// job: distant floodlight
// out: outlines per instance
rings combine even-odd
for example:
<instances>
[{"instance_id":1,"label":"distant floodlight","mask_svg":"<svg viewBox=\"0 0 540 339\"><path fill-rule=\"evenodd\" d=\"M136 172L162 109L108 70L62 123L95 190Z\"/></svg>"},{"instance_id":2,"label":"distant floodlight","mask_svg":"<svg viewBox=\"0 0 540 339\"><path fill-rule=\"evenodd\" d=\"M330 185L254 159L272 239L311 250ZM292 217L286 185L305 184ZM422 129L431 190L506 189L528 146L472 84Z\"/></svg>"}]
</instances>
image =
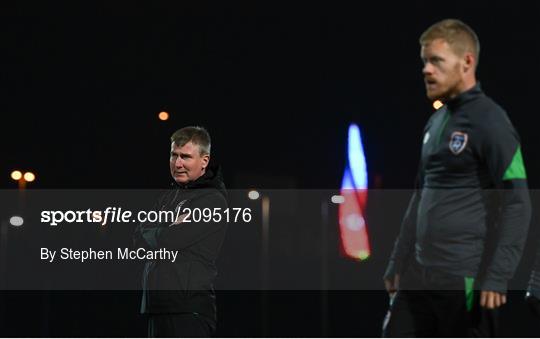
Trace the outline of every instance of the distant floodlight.
<instances>
[{"instance_id":1,"label":"distant floodlight","mask_svg":"<svg viewBox=\"0 0 540 339\"><path fill-rule=\"evenodd\" d=\"M11 173L11 178L16 181L21 179L22 177L22 173L20 171L16 170Z\"/></svg>"},{"instance_id":2,"label":"distant floodlight","mask_svg":"<svg viewBox=\"0 0 540 339\"><path fill-rule=\"evenodd\" d=\"M23 225L24 221L24 219L20 216L12 216L9 221L12 226L14 226L18 227Z\"/></svg>"},{"instance_id":3,"label":"distant floodlight","mask_svg":"<svg viewBox=\"0 0 540 339\"><path fill-rule=\"evenodd\" d=\"M341 195L333 195L331 198L331 202L335 204L341 204L345 202L345 197Z\"/></svg>"},{"instance_id":4,"label":"distant floodlight","mask_svg":"<svg viewBox=\"0 0 540 339\"><path fill-rule=\"evenodd\" d=\"M165 121L169 119L169 113L164 111L163 111L158 114L158 118L163 121Z\"/></svg>"},{"instance_id":5,"label":"distant floodlight","mask_svg":"<svg viewBox=\"0 0 540 339\"><path fill-rule=\"evenodd\" d=\"M256 200L259 199L260 195L260 193L259 192L255 190L252 190L248 192L248 198L252 200Z\"/></svg>"},{"instance_id":6,"label":"distant floodlight","mask_svg":"<svg viewBox=\"0 0 540 339\"><path fill-rule=\"evenodd\" d=\"M24 180L26 180L28 182L33 182L35 179L35 175L31 172L26 172L24 175Z\"/></svg>"},{"instance_id":7,"label":"distant floodlight","mask_svg":"<svg viewBox=\"0 0 540 339\"><path fill-rule=\"evenodd\" d=\"M433 106L437 111L440 108L444 105L440 100L437 100L433 102Z\"/></svg>"}]
</instances>

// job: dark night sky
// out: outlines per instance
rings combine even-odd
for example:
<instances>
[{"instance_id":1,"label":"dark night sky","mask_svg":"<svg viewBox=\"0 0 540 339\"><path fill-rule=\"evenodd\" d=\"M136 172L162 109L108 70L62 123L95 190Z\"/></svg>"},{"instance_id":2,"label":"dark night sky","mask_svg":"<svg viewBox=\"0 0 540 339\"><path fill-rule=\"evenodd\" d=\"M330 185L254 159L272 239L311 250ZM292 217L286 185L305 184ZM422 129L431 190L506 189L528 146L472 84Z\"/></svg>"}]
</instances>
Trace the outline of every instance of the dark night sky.
<instances>
[{"instance_id":1,"label":"dark night sky","mask_svg":"<svg viewBox=\"0 0 540 339\"><path fill-rule=\"evenodd\" d=\"M531 186L538 187L538 168L534 101L537 96L540 67L538 4L482 2L449 2L441 4L417 1L400 4L313 5L242 4L211 6L199 1L196 6L174 4L98 3L91 5L67 5L23 4L2 10L1 88L2 150L0 188L16 187L8 175L14 168L33 169L39 175L34 188L159 187L168 182L168 137L175 129L192 124L207 126L213 138L214 160L222 164L229 188L259 186L275 187L332 188L339 186L345 160L345 143L348 123L355 122L361 126L371 176L382 174L384 188L409 188L413 185L423 126L432 110L424 94L417 38L426 27L441 18L458 17L471 25L478 33L482 46L478 75L485 91L506 109L521 136ZM158 121L156 114L165 108L173 117L167 122Z\"/></svg>"}]
</instances>

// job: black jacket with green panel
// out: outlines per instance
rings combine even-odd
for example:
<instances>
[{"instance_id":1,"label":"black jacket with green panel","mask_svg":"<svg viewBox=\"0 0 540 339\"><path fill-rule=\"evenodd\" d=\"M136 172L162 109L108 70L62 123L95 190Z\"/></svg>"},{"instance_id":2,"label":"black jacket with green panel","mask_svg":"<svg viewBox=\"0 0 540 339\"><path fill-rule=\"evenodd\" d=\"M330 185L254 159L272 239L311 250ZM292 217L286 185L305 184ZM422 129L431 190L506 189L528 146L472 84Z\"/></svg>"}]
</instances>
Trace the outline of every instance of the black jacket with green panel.
<instances>
[{"instance_id":1,"label":"black jacket with green panel","mask_svg":"<svg viewBox=\"0 0 540 339\"><path fill-rule=\"evenodd\" d=\"M450 100L432 115L425 128L416 189L409 204L385 274L386 278L405 272L408 260L414 257L421 265L448 273L476 279L476 286L483 290L506 292L508 281L513 275L522 255L531 217L530 200L519 138L505 111L491 99L489 99L478 85Z\"/></svg>"}]
</instances>

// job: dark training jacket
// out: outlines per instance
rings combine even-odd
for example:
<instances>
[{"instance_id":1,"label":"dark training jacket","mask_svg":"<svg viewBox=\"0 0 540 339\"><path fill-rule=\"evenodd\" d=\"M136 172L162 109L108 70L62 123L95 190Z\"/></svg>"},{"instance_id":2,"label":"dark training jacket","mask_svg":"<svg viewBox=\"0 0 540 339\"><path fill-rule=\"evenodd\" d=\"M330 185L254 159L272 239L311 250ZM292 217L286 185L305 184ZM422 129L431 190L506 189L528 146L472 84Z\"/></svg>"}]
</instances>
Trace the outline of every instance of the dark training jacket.
<instances>
[{"instance_id":1,"label":"dark training jacket","mask_svg":"<svg viewBox=\"0 0 540 339\"><path fill-rule=\"evenodd\" d=\"M522 255L531 217L531 207L519 138L505 111L481 91L480 86L476 86L452 99L432 115L425 128L416 189L408 207L385 274L386 278L405 271L407 261L413 256L423 266L459 276L476 278L477 287L483 290L506 292L508 280L512 277Z\"/></svg>"},{"instance_id":2,"label":"dark training jacket","mask_svg":"<svg viewBox=\"0 0 540 339\"><path fill-rule=\"evenodd\" d=\"M219 222L192 222L186 222L170 226L171 222L159 223L143 223L138 226L134 235L135 246L154 250L162 248L179 251L175 263L168 260L150 260L146 262L143 275L143 295L141 307L141 313L153 314L160 313L173 313L196 312L207 316L215 320L216 316L215 295L213 287L213 282L217 274L215 263L225 235L227 224L225 217ZM207 169L206 173L198 179L186 185L173 184L173 188L163 194L154 208L155 211L163 210L174 211L180 207L181 211L208 208L214 212L214 208L220 208L221 216L227 207L226 192L219 168L213 167Z\"/></svg>"}]
</instances>

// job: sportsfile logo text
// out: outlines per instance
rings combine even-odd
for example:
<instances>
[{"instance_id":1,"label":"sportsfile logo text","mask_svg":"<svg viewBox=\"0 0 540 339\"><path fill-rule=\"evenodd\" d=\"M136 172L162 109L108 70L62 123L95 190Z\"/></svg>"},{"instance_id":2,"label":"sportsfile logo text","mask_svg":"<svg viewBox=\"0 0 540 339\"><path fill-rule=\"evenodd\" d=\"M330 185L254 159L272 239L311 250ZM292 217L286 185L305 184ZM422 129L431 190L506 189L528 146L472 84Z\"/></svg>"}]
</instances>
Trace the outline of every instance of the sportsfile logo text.
<instances>
[{"instance_id":1,"label":"sportsfile logo text","mask_svg":"<svg viewBox=\"0 0 540 339\"><path fill-rule=\"evenodd\" d=\"M167 223L176 224L193 222L197 223L201 222L206 223L213 222L217 223L221 222L234 223L248 223L252 221L252 212L250 208L196 208L178 208L174 211L140 211L136 214L136 218L132 219L133 212L114 207L107 207L104 211L88 209L84 211L41 211L41 223L47 223L51 226L56 226L60 223L98 223L104 226L110 222L123 223L136 222L143 223L147 222L152 223Z\"/></svg>"},{"instance_id":2,"label":"sportsfile logo text","mask_svg":"<svg viewBox=\"0 0 540 339\"><path fill-rule=\"evenodd\" d=\"M104 211L88 209L84 211L74 211L70 210L64 211L41 211L41 223L47 223L51 226L56 226L60 223L66 222L69 223L98 223L103 226L110 222L124 223L135 222L173 222L179 218L179 208L176 212L170 211L138 211L136 219L131 219L133 213L128 210L124 210L120 207L107 207Z\"/></svg>"}]
</instances>

